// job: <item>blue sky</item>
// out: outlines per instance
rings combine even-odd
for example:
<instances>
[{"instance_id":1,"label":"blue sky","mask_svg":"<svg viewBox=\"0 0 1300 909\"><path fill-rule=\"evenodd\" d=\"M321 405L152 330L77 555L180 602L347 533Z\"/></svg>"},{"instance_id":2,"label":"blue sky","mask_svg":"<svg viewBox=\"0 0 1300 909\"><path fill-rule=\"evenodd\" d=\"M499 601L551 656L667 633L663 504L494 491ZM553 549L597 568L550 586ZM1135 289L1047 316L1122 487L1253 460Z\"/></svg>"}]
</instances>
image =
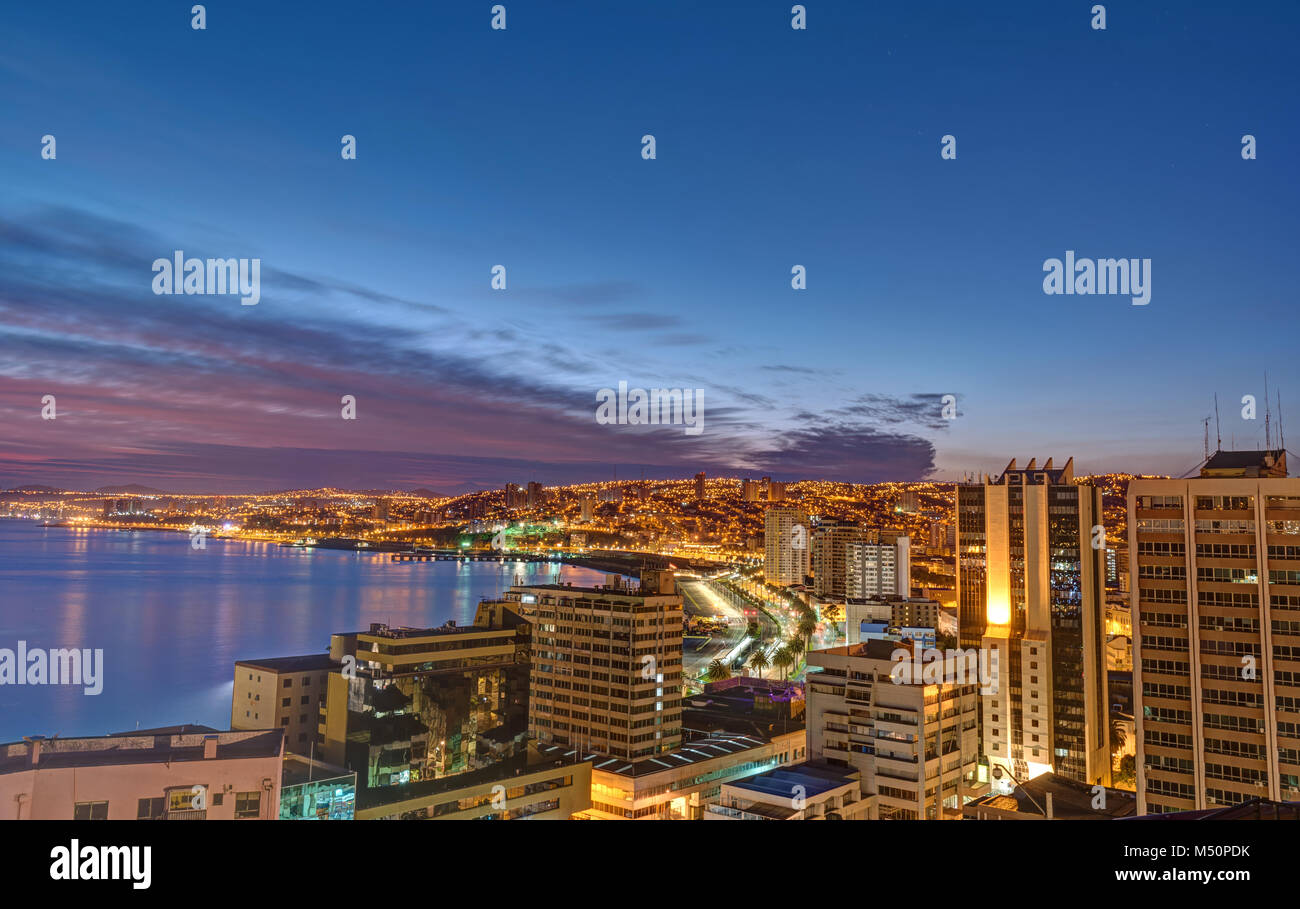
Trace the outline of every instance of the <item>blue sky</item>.
<instances>
[{"instance_id":1,"label":"blue sky","mask_svg":"<svg viewBox=\"0 0 1300 909\"><path fill-rule=\"evenodd\" d=\"M469 488L509 481L709 472L874 481L997 469L1012 457L1075 456L1081 469L1183 473L1201 456L1201 423L1218 391L1225 444L1263 446L1263 371L1288 405L1299 391L1293 270L1297 214L1295 4L1107 4L1107 30L1090 28L1090 3L808 3L808 30L790 29L790 3L507 2L507 30L490 29L490 2L427 4L207 4L207 30L191 30L188 3L5 8L0 19L0 418L18 431L0 445L0 484L139 482L197 492L319 484ZM152 295L150 262L179 248L195 255L262 259L262 303L242 308L234 297ZM618 385L705 389L706 432L596 425L595 391ZM1152 259L1152 303L1135 308L1125 296L1044 296L1042 262L1070 249L1082 256ZM942 394L959 397L959 419L938 420ZM341 394L358 397L358 421L338 419ZM1260 398L1260 420L1240 419L1242 394ZM59 418L40 420L40 398L55 393ZM507 265L507 290L489 289L492 265ZM339 158L341 135L357 136L357 160ZM1257 136L1259 159L1241 160L1244 133ZM957 160L940 160L942 135L957 137ZM790 289L792 265L807 267L807 290ZM58 159L41 160L40 140L56 135ZM656 136L657 159L642 160L640 137Z\"/></svg>"}]
</instances>

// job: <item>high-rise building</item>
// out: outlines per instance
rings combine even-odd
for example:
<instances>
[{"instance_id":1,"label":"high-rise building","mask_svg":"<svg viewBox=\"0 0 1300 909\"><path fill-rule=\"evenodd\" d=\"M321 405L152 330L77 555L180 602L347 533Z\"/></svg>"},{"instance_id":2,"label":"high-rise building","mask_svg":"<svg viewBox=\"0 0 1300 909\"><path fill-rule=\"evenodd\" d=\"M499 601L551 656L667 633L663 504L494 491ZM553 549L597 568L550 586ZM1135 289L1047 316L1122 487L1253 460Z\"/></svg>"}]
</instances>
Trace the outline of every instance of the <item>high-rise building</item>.
<instances>
[{"instance_id":1,"label":"high-rise building","mask_svg":"<svg viewBox=\"0 0 1300 909\"><path fill-rule=\"evenodd\" d=\"M782 502L786 500L786 483L782 482L769 481L767 484L769 502Z\"/></svg>"},{"instance_id":2,"label":"high-rise building","mask_svg":"<svg viewBox=\"0 0 1300 909\"><path fill-rule=\"evenodd\" d=\"M1013 778L1024 780L1049 771L1089 784L1110 783L1104 633L1104 549L1092 547L1093 528L1102 522L1101 490L1074 480L1072 458L1060 469L1050 459L1040 468L1034 459L1022 470L1013 459L1000 476L957 486L959 640L962 647L983 647L996 656L999 678L995 693L984 696L981 706L984 758L1009 770Z\"/></svg>"},{"instance_id":3,"label":"high-rise building","mask_svg":"<svg viewBox=\"0 0 1300 909\"><path fill-rule=\"evenodd\" d=\"M594 497L588 494L584 494L580 499L580 518L583 523L589 523L593 521L594 516L595 502Z\"/></svg>"},{"instance_id":4,"label":"high-rise building","mask_svg":"<svg viewBox=\"0 0 1300 909\"><path fill-rule=\"evenodd\" d=\"M673 750L681 743L683 598L676 593L673 571L644 570L640 588L630 588L615 574L605 586L583 588L560 584L511 587L504 598L532 623L532 662L528 724L530 732L541 744L564 745L632 761Z\"/></svg>"},{"instance_id":5,"label":"high-rise building","mask_svg":"<svg viewBox=\"0 0 1300 909\"><path fill-rule=\"evenodd\" d=\"M527 485L527 507L532 508L538 507L544 503L545 499L545 490L541 483L530 481Z\"/></svg>"},{"instance_id":6,"label":"high-rise building","mask_svg":"<svg viewBox=\"0 0 1300 909\"><path fill-rule=\"evenodd\" d=\"M695 498L698 500L704 500L706 497L706 476L704 472L698 472L694 478L694 484Z\"/></svg>"},{"instance_id":7,"label":"high-rise building","mask_svg":"<svg viewBox=\"0 0 1300 909\"><path fill-rule=\"evenodd\" d=\"M506 508L516 508L521 507L524 503L524 495L518 485L514 483L509 483L505 485L504 494L504 504Z\"/></svg>"},{"instance_id":8,"label":"high-rise building","mask_svg":"<svg viewBox=\"0 0 1300 909\"><path fill-rule=\"evenodd\" d=\"M741 497L743 502L758 502L760 498L760 484L751 479L747 478L742 480L741 489Z\"/></svg>"},{"instance_id":9,"label":"high-rise building","mask_svg":"<svg viewBox=\"0 0 1300 909\"><path fill-rule=\"evenodd\" d=\"M867 531L858 523L842 521L820 523L812 534L810 564L814 579L814 592L821 597L845 598L846 592L847 547L853 543L866 541Z\"/></svg>"},{"instance_id":10,"label":"high-rise building","mask_svg":"<svg viewBox=\"0 0 1300 909\"><path fill-rule=\"evenodd\" d=\"M1216 452L1195 479L1133 480L1128 487L1128 541L1132 566L1133 684L1139 814L1164 813L1232 805L1257 797L1283 801L1300 800L1300 478L1288 478L1285 450Z\"/></svg>"},{"instance_id":11,"label":"high-rise building","mask_svg":"<svg viewBox=\"0 0 1300 909\"><path fill-rule=\"evenodd\" d=\"M910 538L903 534L885 534L870 532L862 539L849 542L845 548L845 597L910 597Z\"/></svg>"},{"instance_id":12,"label":"high-rise building","mask_svg":"<svg viewBox=\"0 0 1300 909\"><path fill-rule=\"evenodd\" d=\"M873 640L814 652L807 654L806 699L809 760L859 770L863 796L871 800L871 819L939 819L960 817L964 803L982 791L977 781L979 680L958 660L931 663L932 682L921 673L896 674L894 650L911 646L889 641Z\"/></svg>"},{"instance_id":13,"label":"high-rise building","mask_svg":"<svg viewBox=\"0 0 1300 909\"><path fill-rule=\"evenodd\" d=\"M803 583L810 570L809 529L808 515L803 509L791 507L769 507L765 513L765 555L764 572L767 583L779 586L786 586Z\"/></svg>"}]
</instances>

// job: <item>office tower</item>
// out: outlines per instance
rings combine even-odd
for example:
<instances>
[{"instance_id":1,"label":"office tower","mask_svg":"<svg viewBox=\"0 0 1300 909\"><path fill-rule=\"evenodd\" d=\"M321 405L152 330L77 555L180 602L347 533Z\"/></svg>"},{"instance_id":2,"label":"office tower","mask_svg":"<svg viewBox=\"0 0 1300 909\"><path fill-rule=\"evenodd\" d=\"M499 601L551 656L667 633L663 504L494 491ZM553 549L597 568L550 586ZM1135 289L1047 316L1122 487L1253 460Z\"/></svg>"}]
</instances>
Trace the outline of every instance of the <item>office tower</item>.
<instances>
[{"instance_id":1,"label":"office tower","mask_svg":"<svg viewBox=\"0 0 1300 909\"><path fill-rule=\"evenodd\" d=\"M194 820L275 819L279 817L284 736L282 730L220 731L208 727L187 725L134 731L96 737L29 737L23 741L0 745L0 818L26 820Z\"/></svg>"},{"instance_id":2,"label":"office tower","mask_svg":"<svg viewBox=\"0 0 1300 909\"><path fill-rule=\"evenodd\" d=\"M1022 781L1050 770L1080 782L1110 784L1104 636L1104 550L1092 547L1093 527L1102 521L1100 489L1073 481L1073 459L1057 469L1050 458L1040 469L1033 460L1022 470L1013 459L1000 476L957 486L959 637L961 647L982 647L996 653L999 678L997 693L985 696L981 705L984 756Z\"/></svg>"},{"instance_id":3,"label":"office tower","mask_svg":"<svg viewBox=\"0 0 1300 909\"><path fill-rule=\"evenodd\" d=\"M845 547L845 597L910 597L910 538L903 534L883 534L873 530L862 539L850 541Z\"/></svg>"},{"instance_id":4,"label":"office tower","mask_svg":"<svg viewBox=\"0 0 1300 909\"><path fill-rule=\"evenodd\" d=\"M487 767L525 752L528 704L528 664L530 625L504 603L479 603L474 625L418 629L372 624L369 631L331 635L330 657L342 667L330 675L317 752L331 763L358 772L358 792L441 778Z\"/></svg>"},{"instance_id":5,"label":"office tower","mask_svg":"<svg viewBox=\"0 0 1300 909\"><path fill-rule=\"evenodd\" d=\"M317 739L320 712L325 703L329 676L340 668L340 664L325 654L236 661L231 711L231 729L284 729L286 750L300 754L310 754Z\"/></svg>"},{"instance_id":6,"label":"office tower","mask_svg":"<svg viewBox=\"0 0 1300 909\"><path fill-rule=\"evenodd\" d=\"M589 495L583 495L580 500L580 518L582 523L589 523L593 521L594 515L595 502L593 496Z\"/></svg>"},{"instance_id":7,"label":"office tower","mask_svg":"<svg viewBox=\"0 0 1300 909\"><path fill-rule=\"evenodd\" d=\"M103 503L103 510L102 514L103 518L108 518L112 514L113 506L112 500L106 498Z\"/></svg>"},{"instance_id":8,"label":"office tower","mask_svg":"<svg viewBox=\"0 0 1300 909\"><path fill-rule=\"evenodd\" d=\"M746 478L742 480L741 489L741 497L743 502L758 502L760 495L760 488L759 484L751 479Z\"/></svg>"},{"instance_id":9,"label":"office tower","mask_svg":"<svg viewBox=\"0 0 1300 909\"><path fill-rule=\"evenodd\" d=\"M1128 542L1133 569L1131 597L1139 813L1163 813L1235 804L1256 797L1285 801L1300 799L1300 478L1288 478L1285 451L1217 451L1194 479L1132 480L1128 490Z\"/></svg>"},{"instance_id":10,"label":"office tower","mask_svg":"<svg viewBox=\"0 0 1300 909\"><path fill-rule=\"evenodd\" d=\"M933 682L911 674L911 661L895 664L894 649L908 649L896 642L871 640L807 654L806 687L809 759L860 771L862 795L872 800L871 819L938 819L958 817L966 800L977 794L979 669L957 660L930 664ZM891 675L897 665L908 666L908 674ZM909 655L920 661L923 655L914 648Z\"/></svg>"},{"instance_id":11,"label":"office tower","mask_svg":"<svg viewBox=\"0 0 1300 909\"><path fill-rule=\"evenodd\" d=\"M545 494L543 484L536 482L529 482L527 485L527 507L532 508L540 506L545 501Z\"/></svg>"},{"instance_id":12,"label":"office tower","mask_svg":"<svg viewBox=\"0 0 1300 909\"><path fill-rule=\"evenodd\" d=\"M767 583L779 586L786 586L803 583L810 569L809 536L809 522L807 514L803 509L791 507L769 507L765 513L765 557L764 570Z\"/></svg>"},{"instance_id":13,"label":"office tower","mask_svg":"<svg viewBox=\"0 0 1300 909\"><path fill-rule=\"evenodd\" d=\"M695 498L698 500L704 500L706 497L706 486L705 484L706 476L704 472L698 472L694 478L694 484Z\"/></svg>"},{"instance_id":14,"label":"office tower","mask_svg":"<svg viewBox=\"0 0 1300 909\"><path fill-rule=\"evenodd\" d=\"M528 727L539 744L569 746L631 761L676 749L681 742L682 622L683 597L676 593L673 571L644 570L639 589L626 586L619 575L610 575L607 585L587 588L559 584L512 587L505 595L506 602L532 623L532 657Z\"/></svg>"}]
</instances>

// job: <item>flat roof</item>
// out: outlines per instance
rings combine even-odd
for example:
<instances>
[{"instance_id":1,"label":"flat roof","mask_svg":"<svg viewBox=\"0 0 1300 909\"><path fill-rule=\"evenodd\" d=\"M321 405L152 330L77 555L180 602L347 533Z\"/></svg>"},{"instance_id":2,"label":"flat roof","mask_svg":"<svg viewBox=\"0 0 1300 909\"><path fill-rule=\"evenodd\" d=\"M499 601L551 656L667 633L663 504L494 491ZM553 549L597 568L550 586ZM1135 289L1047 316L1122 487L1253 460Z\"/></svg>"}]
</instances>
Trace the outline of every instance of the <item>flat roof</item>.
<instances>
[{"instance_id":1,"label":"flat roof","mask_svg":"<svg viewBox=\"0 0 1300 909\"><path fill-rule=\"evenodd\" d=\"M261 659L241 660L236 661L235 665L248 667L276 673L309 671L334 669L342 665L337 661L331 659L328 653L297 656L277 657Z\"/></svg>"},{"instance_id":2,"label":"flat roof","mask_svg":"<svg viewBox=\"0 0 1300 909\"><path fill-rule=\"evenodd\" d=\"M557 745L538 745L538 752L554 759L574 761L591 761L594 769L612 773L629 778L636 778L743 753L769 744L764 740L744 735L706 737L682 746L676 750L632 761L623 758Z\"/></svg>"},{"instance_id":3,"label":"flat roof","mask_svg":"<svg viewBox=\"0 0 1300 909\"><path fill-rule=\"evenodd\" d=\"M859 781L860 777L858 772L812 763L804 763L774 770L738 781L723 783L726 787L760 794L778 796L785 798L791 797L796 791L795 787L802 787L805 796L815 796Z\"/></svg>"},{"instance_id":4,"label":"flat roof","mask_svg":"<svg viewBox=\"0 0 1300 909\"><path fill-rule=\"evenodd\" d=\"M53 738L33 737L29 740L0 745L0 773L13 773L31 769L51 769L187 761L203 762L206 740L213 737L217 739L216 759L223 760L281 757L285 733L283 729L218 731L195 725L129 732L97 737ZM38 743L41 749L36 764L31 759L33 749Z\"/></svg>"}]
</instances>

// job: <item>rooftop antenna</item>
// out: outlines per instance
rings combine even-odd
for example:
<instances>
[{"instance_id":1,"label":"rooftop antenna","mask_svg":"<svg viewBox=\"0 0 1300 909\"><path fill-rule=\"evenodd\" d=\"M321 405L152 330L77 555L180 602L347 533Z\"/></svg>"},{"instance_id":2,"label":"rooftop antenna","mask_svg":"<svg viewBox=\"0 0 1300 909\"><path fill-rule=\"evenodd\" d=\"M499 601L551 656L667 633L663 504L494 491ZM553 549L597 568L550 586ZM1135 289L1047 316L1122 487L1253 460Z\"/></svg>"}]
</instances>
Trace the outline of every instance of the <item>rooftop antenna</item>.
<instances>
[{"instance_id":1,"label":"rooftop antenna","mask_svg":"<svg viewBox=\"0 0 1300 909\"><path fill-rule=\"evenodd\" d=\"M1279 448L1285 450L1282 416L1282 410L1280 400L1280 388L1277 392L1277 404L1279 412L1278 427L1279 443Z\"/></svg>"},{"instance_id":2,"label":"rooftop antenna","mask_svg":"<svg viewBox=\"0 0 1300 909\"><path fill-rule=\"evenodd\" d=\"M1217 391L1214 396L1215 406L1216 443L1216 452L1222 450L1221 430L1220 426L1218 402L1217 399Z\"/></svg>"},{"instance_id":3,"label":"rooftop antenna","mask_svg":"<svg viewBox=\"0 0 1300 909\"><path fill-rule=\"evenodd\" d=\"M1271 450L1271 434L1270 429L1271 419L1270 406L1268 394L1268 387L1267 372L1265 372L1265 403L1266 407L1265 430L1266 441L1265 450Z\"/></svg>"},{"instance_id":4,"label":"rooftop antenna","mask_svg":"<svg viewBox=\"0 0 1300 909\"><path fill-rule=\"evenodd\" d=\"M1209 448L1209 441L1208 430L1210 417L1208 416L1202 420L1204 427L1204 441L1203 445L1204 451L1204 458L1208 461L1210 455Z\"/></svg>"}]
</instances>

